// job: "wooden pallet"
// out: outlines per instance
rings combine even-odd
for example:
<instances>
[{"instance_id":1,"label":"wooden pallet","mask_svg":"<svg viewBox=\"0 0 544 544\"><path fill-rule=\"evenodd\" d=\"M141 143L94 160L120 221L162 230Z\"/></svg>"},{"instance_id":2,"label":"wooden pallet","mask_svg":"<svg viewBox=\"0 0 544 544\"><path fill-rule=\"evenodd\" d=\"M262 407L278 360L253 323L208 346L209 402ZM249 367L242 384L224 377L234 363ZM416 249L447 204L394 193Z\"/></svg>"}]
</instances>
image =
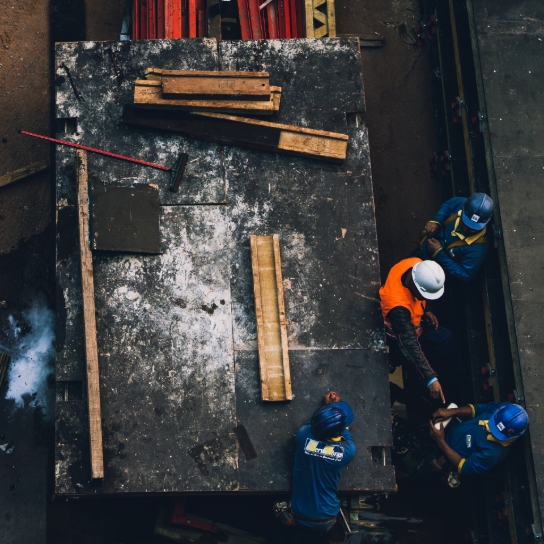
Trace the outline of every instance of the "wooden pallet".
<instances>
[{"instance_id":1,"label":"wooden pallet","mask_svg":"<svg viewBox=\"0 0 544 544\"><path fill-rule=\"evenodd\" d=\"M255 305L261 385L261 396L263 401L284 401L293 399L288 351L286 320L280 256L279 235L269 236L259 236L251 235L250 240L254 287Z\"/></svg>"},{"instance_id":2,"label":"wooden pallet","mask_svg":"<svg viewBox=\"0 0 544 544\"><path fill-rule=\"evenodd\" d=\"M336 26L335 7L334 0L305 0L306 32L306 38L336 37Z\"/></svg>"}]
</instances>

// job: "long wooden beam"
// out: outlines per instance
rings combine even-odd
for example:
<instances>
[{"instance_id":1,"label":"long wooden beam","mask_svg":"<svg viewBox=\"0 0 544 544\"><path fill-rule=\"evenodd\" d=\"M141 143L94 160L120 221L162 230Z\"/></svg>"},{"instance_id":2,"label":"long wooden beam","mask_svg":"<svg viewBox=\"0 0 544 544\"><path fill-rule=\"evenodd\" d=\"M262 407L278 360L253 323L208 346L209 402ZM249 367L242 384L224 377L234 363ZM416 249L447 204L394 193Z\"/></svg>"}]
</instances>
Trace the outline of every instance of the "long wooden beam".
<instances>
[{"instance_id":1,"label":"long wooden beam","mask_svg":"<svg viewBox=\"0 0 544 544\"><path fill-rule=\"evenodd\" d=\"M88 407L91 463L91 474L93 479L99 479L104 477L100 391L95 308L94 291L94 279L92 253L90 248L89 225L89 208L87 152L79 149L76 153L76 165L80 254L84 326L84 335L86 366Z\"/></svg>"},{"instance_id":2,"label":"long wooden beam","mask_svg":"<svg viewBox=\"0 0 544 544\"><path fill-rule=\"evenodd\" d=\"M44 170L47 169L47 165L45 161L42 160L31 164L32 165L27 166L4 175L0 177L0 187L2 187L24 178Z\"/></svg>"},{"instance_id":3,"label":"long wooden beam","mask_svg":"<svg viewBox=\"0 0 544 544\"><path fill-rule=\"evenodd\" d=\"M195 112L188 114L181 112L141 109L126 106L122 119L124 123L184 133L194 137L232 145L241 145L276 152L303 156L330 161L341 162L346 159L349 135L301 127L218 113L204 112Z\"/></svg>"},{"instance_id":4,"label":"long wooden beam","mask_svg":"<svg viewBox=\"0 0 544 544\"><path fill-rule=\"evenodd\" d=\"M255 304L261 385L261 395L263 401L285 401L293 398L289 363L285 308L280 255L279 235L269 236L259 236L251 235L250 240L254 287Z\"/></svg>"}]
</instances>

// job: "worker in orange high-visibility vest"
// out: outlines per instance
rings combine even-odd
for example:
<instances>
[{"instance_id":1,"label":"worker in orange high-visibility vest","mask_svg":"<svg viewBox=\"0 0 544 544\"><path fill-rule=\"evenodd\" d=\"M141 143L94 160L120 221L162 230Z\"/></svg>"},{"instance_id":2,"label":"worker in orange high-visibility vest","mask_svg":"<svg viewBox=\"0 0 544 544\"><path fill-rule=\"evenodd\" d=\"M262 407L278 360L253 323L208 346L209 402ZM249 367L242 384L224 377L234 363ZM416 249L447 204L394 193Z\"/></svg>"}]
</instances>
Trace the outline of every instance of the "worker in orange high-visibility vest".
<instances>
[{"instance_id":1,"label":"worker in orange high-visibility vest","mask_svg":"<svg viewBox=\"0 0 544 544\"><path fill-rule=\"evenodd\" d=\"M433 261L423 261L418 258L410 258L401 261L392 267L385 283L379 291L381 308L386 330L388 344L390 351L390 362L395 366L407 363L409 371L416 375L427 388L431 397L445 403L445 395L435 367L443 369L445 374L457 370L458 363L452 334L448 329L439 326L436 316L427 309L427 301L440 298L444 292L445 274L440 265Z\"/></svg>"}]
</instances>

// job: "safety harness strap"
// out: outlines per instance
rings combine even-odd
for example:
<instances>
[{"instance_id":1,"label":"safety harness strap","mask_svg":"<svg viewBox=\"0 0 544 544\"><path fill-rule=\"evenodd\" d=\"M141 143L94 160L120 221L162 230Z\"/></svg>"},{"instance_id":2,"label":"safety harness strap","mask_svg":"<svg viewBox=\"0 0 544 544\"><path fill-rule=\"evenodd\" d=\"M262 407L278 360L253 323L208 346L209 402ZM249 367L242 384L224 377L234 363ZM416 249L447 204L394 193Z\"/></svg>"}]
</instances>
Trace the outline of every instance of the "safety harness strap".
<instances>
[{"instance_id":1,"label":"safety harness strap","mask_svg":"<svg viewBox=\"0 0 544 544\"><path fill-rule=\"evenodd\" d=\"M447 246L446 251L456 247L460 247L464 246L469 245L466 241L466 239L464 240L459 240ZM486 244L488 243L488 239L486 237L481 237L471 243L473 244Z\"/></svg>"}]
</instances>

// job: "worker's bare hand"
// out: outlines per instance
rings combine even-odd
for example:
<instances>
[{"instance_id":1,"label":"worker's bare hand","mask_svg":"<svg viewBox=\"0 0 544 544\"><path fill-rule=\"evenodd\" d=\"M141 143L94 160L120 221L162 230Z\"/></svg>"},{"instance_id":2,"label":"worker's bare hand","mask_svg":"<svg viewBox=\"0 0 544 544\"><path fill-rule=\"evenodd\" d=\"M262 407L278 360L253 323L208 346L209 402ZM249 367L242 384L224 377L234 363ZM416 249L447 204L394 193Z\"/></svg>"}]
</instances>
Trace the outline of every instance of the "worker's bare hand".
<instances>
[{"instance_id":1,"label":"worker's bare hand","mask_svg":"<svg viewBox=\"0 0 544 544\"><path fill-rule=\"evenodd\" d=\"M336 392L332 391L324 395L323 401L324 405L327 405L341 401L341 398Z\"/></svg>"},{"instance_id":2,"label":"worker's bare hand","mask_svg":"<svg viewBox=\"0 0 544 544\"><path fill-rule=\"evenodd\" d=\"M424 314L426 321L433 325L435 329L439 327L439 323L437 318L432 312L428 311Z\"/></svg>"},{"instance_id":3,"label":"worker's bare hand","mask_svg":"<svg viewBox=\"0 0 544 544\"><path fill-rule=\"evenodd\" d=\"M442 388L438 380L436 380L428 387L431 397L435 399L441 399L442 403L446 403L445 398L443 393Z\"/></svg>"},{"instance_id":4,"label":"worker's bare hand","mask_svg":"<svg viewBox=\"0 0 544 544\"><path fill-rule=\"evenodd\" d=\"M433 253L439 249L441 247L442 247L441 243L438 239L434 238L428 238L427 242L427 246L430 252Z\"/></svg>"},{"instance_id":5,"label":"worker's bare hand","mask_svg":"<svg viewBox=\"0 0 544 544\"><path fill-rule=\"evenodd\" d=\"M437 223L431 222L427 222L425 226L425 230L428 238L433 238L436 234L440 228L440 227Z\"/></svg>"},{"instance_id":6,"label":"worker's bare hand","mask_svg":"<svg viewBox=\"0 0 544 544\"><path fill-rule=\"evenodd\" d=\"M452 417L452 414L453 410L444 408L439 409L433 413L432 417L434 422L436 423L444 421Z\"/></svg>"},{"instance_id":7,"label":"worker's bare hand","mask_svg":"<svg viewBox=\"0 0 544 544\"><path fill-rule=\"evenodd\" d=\"M445 432L444 427L442 423L440 423L440 428L438 429L435 427L432 421L430 421L430 435L433 440L437 443L440 443L445 441Z\"/></svg>"}]
</instances>

